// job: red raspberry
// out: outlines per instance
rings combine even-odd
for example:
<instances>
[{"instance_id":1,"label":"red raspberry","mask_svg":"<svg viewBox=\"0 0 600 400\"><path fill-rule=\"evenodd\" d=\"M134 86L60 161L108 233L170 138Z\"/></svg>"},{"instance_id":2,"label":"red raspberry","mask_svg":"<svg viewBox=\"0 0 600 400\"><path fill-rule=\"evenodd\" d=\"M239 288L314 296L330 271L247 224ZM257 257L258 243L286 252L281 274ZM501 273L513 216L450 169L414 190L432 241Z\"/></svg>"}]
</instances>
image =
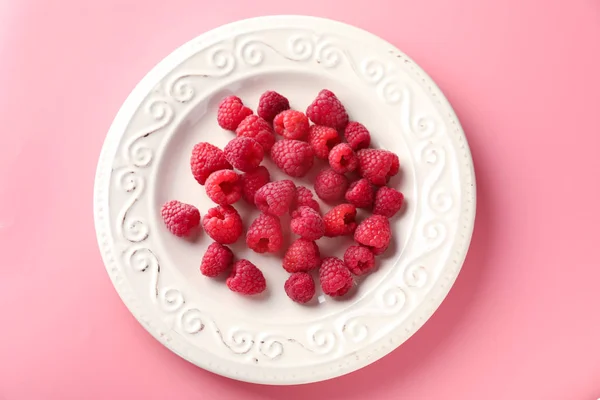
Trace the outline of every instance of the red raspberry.
<instances>
[{"instance_id":1,"label":"red raspberry","mask_svg":"<svg viewBox=\"0 0 600 400\"><path fill-rule=\"evenodd\" d=\"M269 122L272 122L276 115L285 110L290 108L288 99L283 96L275 91L267 91L261 95L258 106L257 113L260 117Z\"/></svg>"},{"instance_id":2,"label":"red raspberry","mask_svg":"<svg viewBox=\"0 0 600 400\"><path fill-rule=\"evenodd\" d=\"M294 177L303 177L312 168L314 160L314 155L313 150L308 143L296 140L282 140L275 143L271 150L271 156L275 164L288 175Z\"/></svg>"},{"instance_id":3,"label":"red raspberry","mask_svg":"<svg viewBox=\"0 0 600 400\"><path fill-rule=\"evenodd\" d=\"M354 245L349 247L346 251L344 255L344 261L347 267L353 274L358 276L366 274L373 270L375 263L375 259L374 255L368 248L358 245Z\"/></svg>"},{"instance_id":4,"label":"red raspberry","mask_svg":"<svg viewBox=\"0 0 600 400\"><path fill-rule=\"evenodd\" d=\"M357 226L356 221L355 222L357 212L355 206L351 204L342 204L333 208L328 212L327 212L323 218L325 229L325 236L332 237L350 235L354 232Z\"/></svg>"},{"instance_id":5,"label":"red raspberry","mask_svg":"<svg viewBox=\"0 0 600 400\"><path fill-rule=\"evenodd\" d=\"M319 172L315 179L314 188L318 197L327 202L335 202L343 199L346 191L349 185L348 179L343 175L336 172L332 169L328 168Z\"/></svg>"},{"instance_id":6,"label":"red raspberry","mask_svg":"<svg viewBox=\"0 0 600 400\"><path fill-rule=\"evenodd\" d=\"M387 246L380 248L372 248L371 250L372 252L375 256L383 254L387 249L389 247Z\"/></svg>"},{"instance_id":7,"label":"red raspberry","mask_svg":"<svg viewBox=\"0 0 600 400\"><path fill-rule=\"evenodd\" d=\"M279 219L274 216L266 214L260 214L252 223L248 229L246 236L246 243L249 248L258 253L266 253L264 252L274 253L281 249L283 241L283 237L281 225Z\"/></svg>"},{"instance_id":8,"label":"red raspberry","mask_svg":"<svg viewBox=\"0 0 600 400\"><path fill-rule=\"evenodd\" d=\"M369 132L365 126L358 122L349 122L345 129L344 134L347 141L353 150L357 151L361 149L369 147L371 139Z\"/></svg>"},{"instance_id":9,"label":"red raspberry","mask_svg":"<svg viewBox=\"0 0 600 400\"><path fill-rule=\"evenodd\" d=\"M256 193L259 189L270 181L270 175L268 170L263 166L259 166L258 168L250 172L242 174L241 178L242 192L242 196L249 204L254 205L254 197Z\"/></svg>"},{"instance_id":10,"label":"red raspberry","mask_svg":"<svg viewBox=\"0 0 600 400\"><path fill-rule=\"evenodd\" d=\"M329 164L333 170L337 172L342 174L353 171L356 169L358 162L355 154L351 147L346 143L340 143L332 148L329 154L328 158Z\"/></svg>"},{"instance_id":11,"label":"red raspberry","mask_svg":"<svg viewBox=\"0 0 600 400\"><path fill-rule=\"evenodd\" d=\"M302 140L306 140L309 130L309 121L305 114L299 111L293 110L287 110L280 113L274 118L273 123L274 131L287 139Z\"/></svg>"},{"instance_id":12,"label":"red raspberry","mask_svg":"<svg viewBox=\"0 0 600 400\"><path fill-rule=\"evenodd\" d=\"M338 132L333 128L322 126L314 125L310 127L308 140L317 157L326 160L328 157L329 153L332 148L341 142Z\"/></svg>"},{"instance_id":13,"label":"red raspberry","mask_svg":"<svg viewBox=\"0 0 600 400\"><path fill-rule=\"evenodd\" d=\"M297 198L291 209L293 213L293 211L302 206L306 206L311 208L320 214L320 206L318 202L314 200L312 192L304 186L297 186Z\"/></svg>"},{"instance_id":14,"label":"red raspberry","mask_svg":"<svg viewBox=\"0 0 600 400\"><path fill-rule=\"evenodd\" d=\"M245 295L254 295L263 292L266 288L266 281L263 274L254 264L247 260L243 259L236 262L229 277L227 278L226 283L230 290Z\"/></svg>"},{"instance_id":15,"label":"red raspberry","mask_svg":"<svg viewBox=\"0 0 600 400\"><path fill-rule=\"evenodd\" d=\"M197 182L204 186L206 180L211 173L219 170L228 169L232 169L232 167L226 159L224 152L217 147L209 143L202 142L195 145L192 151L191 160L191 167L192 173Z\"/></svg>"},{"instance_id":16,"label":"red raspberry","mask_svg":"<svg viewBox=\"0 0 600 400\"><path fill-rule=\"evenodd\" d=\"M242 233L243 227L242 219L236 209L229 205L224 206L220 206L209 209L203 218L202 222L204 229L211 238L217 242L223 244L230 244L235 243Z\"/></svg>"},{"instance_id":17,"label":"red raspberry","mask_svg":"<svg viewBox=\"0 0 600 400\"><path fill-rule=\"evenodd\" d=\"M400 165L398 156L396 154L392 153L392 161L390 169L388 174L391 178L391 176L395 176L399 171Z\"/></svg>"},{"instance_id":18,"label":"red raspberry","mask_svg":"<svg viewBox=\"0 0 600 400\"><path fill-rule=\"evenodd\" d=\"M397 156L393 153L385 150L373 149L363 149L357 152L358 164L358 172L362 177L367 179L372 183L379 186L385 185L391 176L393 176L399 172L399 161Z\"/></svg>"},{"instance_id":19,"label":"red raspberry","mask_svg":"<svg viewBox=\"0 0 600 400\"><path fill-rule=\"evenodd\" d=\"M354 236L355 241L371 249L376 254L382 253L389 245L392 235L389 221L384 217L380 215L372 215L360 223L356 229Z\"/></svg>"},{"instance_id":20,"label":"red raspberry","mask_svg":"<svg viewBox=\"0 0 600 400\"><path fill-rule=\"evenodd\" d=\"M316 240L322 237L325 231L325 226L322 217L313 208L302 206L292 212L291 228L292 232L308 240Z\"/></svg>"},{"instance_id":21,"label":"red raspberry","mask_svg":"<svg viewBox=\"0 0 600 400\"><path fill-rule=\"evenodd\" d=\"M262 212L277 216L281 216L290 210L290 208L296 200L296 188L294 183L290 180L282 180L268 183L258 190L255 195L255 204Z\"/></svg>"},{"instance_id":22,"label":"red raspberry","mask_svg":"<svg viewBox=\"0 0 600 400\"><path fill-rule=\"evenodd\" d=\"M298 272L291 275L285 282L284 287L286 294L294 301L300 303L306 303L312 299L315 293L315 284L312 276L304 272Z\"/></svg>"},{"instance_id":23,"label":"red raspberry","mask_svg":"<svg viewBox=\"0 0 600 400\"><path fill-rule=\"evenodd\" d=\"M213 242L207 249L202 259L200 270L202 274L208 277L216 277L226 270L232 264L233 258L233 252L228 247L224 246L219 243Z\"/></svg>"},{"instance_id":24,"label":"red raspberry","mask_svg":"<svg viewBox=\"0 0 600 400\"><path fill-rule=\"evenodd\" d=\"M166 202L162 207L161 214L164 222L170 232L177 236L181 237L189 235L191 233L192 229L198 226L200 222L200 212L195 206L174 200Z\"/></svg>"},{"instance_id":25,"label":"red raspberry","mask_svg":"<svg viewBox=\"0 0 600 400\"><path fill-rule=\"evenodd\" d=\"M338 296L342 296L348 292L353 285L353 281L351 273L345 265L343 261L335 257L328 257L323 260L319 273L319 276L322 289L325 294L333 297Z\"/></svg>"},{"instance_id":26,"label":"red raspberry","mask_svg":"<svg viewBox=\"0 0 600 400\"><path fill-rule=\"evenodd\" d=\"M263 147L265 153L268 153L275 142L275 136L269 123L260 117L255 115L250 115L243 120L236 129L236 133L238 137L246 137L254 139Z\"/></svg>"},{"instance_id":27,"label":"red raspberry","mask_svg":"<svg viewBox=\"0 0 600 400\"><path fill-rule=\"evenodd\" d=\"M404 201L404 197L402 193L392 188L386 187L385 186L380 188L377 192L375 196L375 201L374 205L373 214L381 215L389 218L396 214L402 206Z\"/></svg>"},{"instance_id":28,"label":"red raspberry","mask_svg":"<svg viewBox=\"0 0 600 400\"><path fill-rule=\"evenodd\" d=\"M344 128L348 122L348 115L344 107L338 98L330 91L326 89L322 89L319 93L314 101L307 107L306 115L317 125L322 125L331 127L335 129L344 129Z\"/></svg>"},{"instance_id":29,"label":"red raspberry","mask_svg":"<svg viewBox=\"0 0 600 400\"><path fill-rule=\"evenodd\" d=\"M234 132L242 120L253 113L252 110L244 106L242 100L236 96L228 96L219 103L217 120L219 125L223 128Z\"/></svg>"},{"instance_id":30,"label":"red raspberry","mask_svg":"<svg viewBox=\"0 0 600 400\"><path fill-rule=\"evenodd\" d=\"M363 178L352 183L346 192L345 197L346 201L354 205L358 208L369 208L373 205L375 194L373 187L370 182L366 179Z\"/></svg>"},{"instance_id":31,"label":"red raspberry","mask_svg":"<svg viewBox=\"0 0 600 400\"><path fill-rule=\"evenodd\" d=\"M321 265L321 261L319 247L315 242L300 238L293 242L289 247L285 254L282 265L285 270L290 273L301 272L307 272L317 268Z\"/></svg>"},{"instance_id":32,"label":"red raspberry","mask_svg":"<svg viewBox=\"0 0 600 400\"><path fill-rule=\"evenodd\" d=\"M227 205L235 203L241 198L242 190L240 176L232 170L226 170L214 171L206 181L205 189L208 196L214 203L221 205Z\"/></svg>"},{"instance_id":33,"label":"red raspberry","mask_svg":"<svg viewBox=\"0 0 600 400\"><path fill-rule=\"evenodd\" d=\"M224 151L227 161L234 167L241 171L246 172L252 171L258 167L262 161L264 156L264 151L262 146L254 139L246 137L238 137L233 139L225 146Z\"/></svg>"}]
</instances>

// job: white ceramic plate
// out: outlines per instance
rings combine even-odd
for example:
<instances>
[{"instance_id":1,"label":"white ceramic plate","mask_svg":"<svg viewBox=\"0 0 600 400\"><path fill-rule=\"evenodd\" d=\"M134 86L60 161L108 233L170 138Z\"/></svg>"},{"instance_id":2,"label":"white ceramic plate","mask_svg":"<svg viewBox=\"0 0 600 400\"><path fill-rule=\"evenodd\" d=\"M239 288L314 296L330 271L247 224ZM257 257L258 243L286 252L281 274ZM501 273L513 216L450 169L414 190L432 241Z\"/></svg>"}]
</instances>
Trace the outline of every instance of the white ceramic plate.
<instances>
[{"instance_id":1,"label":"white ceramic plate","mask_svg":"<svg viewBox=\"0 0 600 400\"><path fill-rule=\"evenodd\" d=\"M125 304L149 332L171 350L200 367L234 379L267 384L296 384L328 379L356 370L391 352L422 326L444 299L459 272L468 249L475 216L475 183L472 161L464 133L450 105L430 78L409 58L390 44L364 31L338 22L310 17L276 16L241 21L210 31L182 46L157 65L137 86L122 107L108 133L99 162L95 185L94 208L98 240L108 273ZM390 182L404 193L408 204L403 214L393 219L394 240L390 248L379 260L379 269L361 281L344 300L335 300L319 295L308 307L295 304L287 298L282 286L287 276L277 257L256 254L244 248L242 239L233 247L238 256L250 259L264 272L268 283L268 292L252 300L229 291L223 281L204 278L199 272L200 259L211 240L203 233L195 243L169 235L160 218L160 206L170 198L197 205L203 215L212 204L190 173L189 161L191 149L198 141L209 141L223 147L234 135L219 128L216 119L217 104L225 95L236 94L255 110L261 93L273 89L289 97L292 107L303 111L323 87L336 92L352 118L367 125L373 137L373 147L389 149L400 156L402 172ZM342 240L323 239L321 249L323 254L342 256L347 243ZM235 205L248 219L253 213L240 202Z\"/></svg>"}]
</instances>

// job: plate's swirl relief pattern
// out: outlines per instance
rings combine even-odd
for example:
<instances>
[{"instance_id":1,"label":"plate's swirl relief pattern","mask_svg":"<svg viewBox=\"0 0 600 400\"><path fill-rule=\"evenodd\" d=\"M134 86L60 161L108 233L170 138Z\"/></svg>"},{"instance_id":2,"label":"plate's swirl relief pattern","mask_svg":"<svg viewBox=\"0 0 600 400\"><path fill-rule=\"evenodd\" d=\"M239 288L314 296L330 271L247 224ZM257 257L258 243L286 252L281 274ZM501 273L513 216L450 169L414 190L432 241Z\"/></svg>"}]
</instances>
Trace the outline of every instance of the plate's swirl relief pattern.
<instances>
[{"instance_id":1,"label":"plate's swirl relief pattern","mask_svg":"<svg viewBox=\"0 0 600 400\"><path fill-rule=\"evenodd\" d=\"M380 340L407 320L435 285L450 260L454 234L458 229L462 193L451 176L456 160L456 153L446 118L440 105L424 107L428 102L426 80L412 62L397 52L391 54L370 52L339 35L317 33L311 29L281 28L268 30L257 28L247 32L230 35L208 44L200 41L189 44L190 53L158 83L139 106L118 140L116 156L111 160L108 190L108 203L119 206L110 222L116 267L108 270L118 282L125 276L143 283L145 290L134 296L149 296L154 312L161 314L169 328L154 334L187 358L195 358L179 341L180 337L205 351L227 351L230 359L243 364L269 364L290 366L299 361L285 354L304 354L302 364L340 359ZM256 328L244 321L228 326L221 324L211 310L191 301L183 290L165 276L160 253L155 246L149 219L155 218L147 207L140 204L148 195L148 181L152 176L161 136L172 135L177 125L220 82L266 67L322 69L326 73L335 73L358 82L395 115L411 154L416 185L416 198L410 200L417 209L415 222L405 247L421 251L406 251L411 256L399 258L385 281L361 300L360 305L332 318L298 326L293 335L282 329ZM406 325L402 336L408 337L417 322ZM152 323L144 321L149 328Z\"/></svg>"}]
</instances>

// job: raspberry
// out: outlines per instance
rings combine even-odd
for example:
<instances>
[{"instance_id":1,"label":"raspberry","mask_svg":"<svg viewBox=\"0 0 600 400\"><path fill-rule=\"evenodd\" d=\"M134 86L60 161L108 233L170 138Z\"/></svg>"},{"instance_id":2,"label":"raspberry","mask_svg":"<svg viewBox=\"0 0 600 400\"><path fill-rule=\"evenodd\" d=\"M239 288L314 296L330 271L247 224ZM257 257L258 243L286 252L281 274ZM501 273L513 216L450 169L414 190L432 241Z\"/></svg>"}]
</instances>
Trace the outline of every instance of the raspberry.
<instances>
[{"instance_id":1,"label":"raspberry","mask_svg":"<svg viewBox=\"0 0 600 400\"><path fill-rule=\"evenodd\" d=\"M321 265L320 251L318 245L313 241L312 241L301 238L293 242L289 247L285 254L282 265L285 270L290 273L301 272L307 272L317 268Z\"/></svg>"},{"instance_id":2,"label":"raspberry","mask_svg":"<svg viewBox=\"0 0 600 400\"><path fill-rule=\"evenodd\" d=\"M242 196L249 204L254 205L254 198L255 194L259 189L270 181L270 175L268 170L263 166L259 166L258 168L250 172L245 173L241 175Z\"/></svg>"},{"instance_id":3,"label":"raspberry","mask_svg":"<svg viewBox=\"0 0 600 400\"><path fill-rule=\"evenodd\" d=\"M266 214L260 214L252 223L248 229L246 236L246 243L249 248L258 253L266 253L264 252L275 253L281 248L283 241L283 236L280 222L278 218L274 216Z\"/></svg>"},{"instance_id":4,"label":"raspberry","mask_svg":"<svg viewBox=\"0 0 600 400\"><path fill-rule=\"evenodd\" d=\"M191 233L192 229L198 226L200 221L200 212L195 206L174 200L172 200L165 203L162 207L161 214L165 224L171 233L177 236L181 237L189 235Z\"/></svg>"},{"instance_id":5,"label":"raspberry","mask_svg":"<svg viewBox=\"0 0 600 400\"><path fill-rule=\"evenodd\" d=\"M346 143L342 143L333 147L329 153L328 158L329 164L333 170L337 172L342 174L353 171L356 169L358 162L355 154L351 147Z\"/></svg>"},{"instance_id":6,"label":"raspberry","mask_svg":"<svg viewBox=\"0 0 600 400\"><path fill-rule=\"evenodd\" d=\"M236 209L229 205L224 206L220 206L209 209L203 218L202 222L204 229L211 238L217 242L223 244L230 244L235 243L242 233L243 227L242 219Z\"/></svg>"},{"instance_id":7,"label":"raspberry","mask_svg":"<svg viewBox=\"0 0 600 400\"><path fill-rule=\"evenodd\" d=\"M318 202L314 200L312 192L304 186L297 186L297 198L291 209L293 211L302 206L306 206L311 208L320 214L320 206Z\"/></svg>"},{"instance_id":8,"label":"raspberry","mask_svg":"<svg viewBox=\"0 0 600 400\"><path fill-rule=\"evenodd\" d=\"M226 205L236 203L241 197L242 190L240 176L232 170L227 169L225 170L215 171L210 175L206 181L205 189L208 196L214 203L221 205Z\"/></svg>"},{"instance_id":9,"label":"raspberry","mask_svg":"<svg viewBox=\"0 0 600 400\"><path fill-rule=\"evenodd\" d=\"M389 222L386 218L380 215L372 215L360 223L356 229L354 236L355 241L371 249L375 254L379 254L386 250L389 245L391 238L391 230Z\"/></svg>"},{"instance_id":10,"label":"raspberry","mask_svg":"<svg viewBox=\"0 0 600 400\"><path fill-rule=\"evenodd\" d=\"M391 152L385 150L373 149L363 149L357 152L358 164L358 172L362 177L367 179L372 183L379 186L385 185L391 176L393 176L399 172L399 161L397 156Z\"/></svg>"},{"instance_id":11,"label":"raspberry","mask_svg":"<svg viewBox=\"0 0 600 400\"><path fill-rule=\"evenodd\" d=\"M330 169L325 169L319 172L315 179L314 188L318 197L327 202L335 202L344 198L344 196L349 184L348 180L344 175L340 174L329 168Z\"/></svg>"},{"instance_id":12,"label":"raspberry","mask_svg":"<svg viewBox=\"0 0 600 400\"><path fill-rule=\"evenodd\" d=\"M380 248L372 248L371 250L372 252L375 256L383 254L387 249L389 247L387 246Z\"/></svg>"},{"instance_id":13,"label":"raspberry","mask_svg":"<svg viewBox=\"0 0 600 400\"><path fill-rule=\"evenodd\" d=\"M345 265L343 261L335 257L328 257L323 260L319 273L320 282L323 292L328 295L333 297L338 296L342 296L348 292L353 285L353 281L351 273Z\"/></svg>"},{"instance_id":14,"label":"raspberry","mask_svg":"<svg viewBox=\"0 0 600 400\"><path fill-rule=\"evenodd\" d=\"M192 173L197 182L204 186L206 180L211 173L219 170L228 169L232 169L232 167L226 159L224 152L217 147L209 143L202 142L195 145L192 151L191 160L191 167Z\"/></svg>"},{"instance_id":15,"label":"raspberry","mask_svg":"<svg viewBox=\"0 0 600 400\"><path fill-rule=\"evenodd\" d=\"M254 295L263 292L266 288L266 281L263 274L254 264L247 260L243 259L236 262L229 277L227 278L226 283L230 290L245 295Z\"/></svg>"},{"instance_id":16,"label":"raspberry","mask_svg":"<svg viewBox=\"0 0 600 400\"><path fill-rule=\"evenodd\" d=\"M399 211L403 204L404 198L403 194L392 188L386 187L385 186L380 188L377 192L375 196L375 201L374 205L373 214L376 214L384 216L388 218L392 217L398 211Z\"/></svg>"},{"instance_id":17,"label":"raspberry","mask_svg":"<svg viewBox=\"0 0 600 400\"><path fill-rule=\"evenodd\" d=\"M273 121L273 126L275 133L279 134L287 139L306 140L309 130L309 121L305 114L299 111L293 110L287 110L278 114Z\"/></svg>"},{"instance_id":18,"label":"raspberry","mask_svg":"<svg viewBox=\"0 0 600 400\"><path fill-rule=\"evenodd\" d=\"M246 137L254 139L263 147L265 153L268 153L275 142L275 136L269 123L260 117L255 115L250 115L243 120L236 129L236 133L238 137Z\"/></svg>"},{"instance_id":19,"label":"raspberry","mask_svg":"<svg viewBox=\"0 0 600 400\"><path fill-rule=\"evenodd\" d=\"M269 122L272 122L276 115L285 110L290 108L288 99L283 96L275 91L267 91L261 95L258 106L257 113L260 117Z\"/></svg>"},{"instance_id":20,"label":"raspberry","mask_svg":"<svg viewBox=\"0 0 600 400\"><path fill-rule=\"evenodd\" d=\"M310 127L308 140L317 157L326 160L328 157L329 153L332 148L341 142L338 132L333 128L322 126L314 125Z\"/></svg>"},{"instance_id":21,"label":"raspberry","mask_svg":"<svg viewBox=\"0 0 600 400\"><path fill-rule=\"evenodd\" d=\"M347 141L353 150L357 151L361 149L369 147L371 139L369 132L365 126L358 122L349 122L345 129L344 134Z\"/></svg>"},{"instance_id":22,"label":"raspberry","mask_svg":"<svg viewBox=\"0 0 600 400\"><path fill-rule=\"evenodd\" d=\"M292 213L291 228L292 232L308 240L316 240L322 237L325 231L325 226L322 217L313 208L302 206Z\"/></svg>"},{"instance_id":23,"label":"raspberry","mask_svg":"<svg viewBox=\"0 0 600 400\"><path fill-rule=\"evenodd\" d=\"M219 103L217 119L218 123L221 127L228 130L235 131L242 120L253 113L252 110L244 106L242 100L236 96L228 96Z\"/></svg>"},{"instance_id":24,"label":"raspberry","mask_svg":"<svg viewBox=\"0 0 600 400\"><path fill-rule=\"evenodd\" d=\"M333 208L328 212L327 212L323 218L325 229L325 236L332 237L350 235L354 232L357 226L355 219L357 212L355 206L351 204L342 204Z\"/></svg>"},{"instance_id":25,"label":"raspberry","mask_svg":"<svg viewBox=\"0 0 600 400\"><path fill-rule=\"evenodd\" d=\"M312 168L314 160L314 155L313 150L308 143L296 140L282 140L275 143L271 150L271 156L275 164L288 175L294 177L303 177Z\"/></svg>"},{"instance_id":26,"label":"raspberry","mask_svg":"<svg viewBox=\"0 0 600 400\"><path fill-rule=\"evenodd\" d=\"M375 264L375 259L374 255L368 248L358 245L354 245L349 247L346 251L344 255L344 261L347 267L353 274L358 276L366 274L370 272L374 268Z\"/></svg>"},{"instance_id":27,"label":"raspberry","mask_svg":"<svg viewBox=\"0 0 600 400\"><path fill-rule=\"evenodd\" d=\"M322 125L337 129L344 129L344 128L348 122L348 115L344 107L334 93L326 89L322 89L313 102L307 107L306 115L317 125Z\"/></svg>"},{"instance_id":28,"label":"raspberry","mask_svg":"<svg viewBox=\"0 0 600 400\"><path fill-rule=\"evenodd\" d=\"M298 272L291 275L285 282L284 287L286 294L294 301L302 304L311 300L315 293L315 284L312 276L304 272Z\"/></svg>"},{"instance_id":29,"label":"raspberry","mask_svg":"<svg viewBox=\"0 0 600 400\"><path fill-rule=\"evenodd\" d=\"M397 155L392 153L392 161L390 169L388 174L391 178L391 176L395 176L399 171L400 166L399 161L399 159Z\"/></svg>"},{"instance_id":30,"label":"raspberry","mask_svg":"<svg viewBox=\"0 0 600 400\"><path fill-rule=\"evenodd\" d=\"M208 277L216 277L226 270L232 263L233 259L233 252L228 247L224 246L219 243L213 242L207 249L202 259L200 270L202 274Z\"/></svg>"},{"instance_id":31,"label":"raspberry","mask_svg":"<svg viewBox=\"0 0 600 400\"><path fill-rule=\"evenodd\" d=\"M246 137L238 137L233 139L225 146L224 151L227 161L234 167L243 172L248 172L257 168L262 161L264 156L264 151L262 146L254 139Z\"/></svg>"},{"instance_id":32,"label":"raspberry","mask_svg":"<svg viewBox=\"0 0 600 400\"><path fill-rule=\"evenodd\" d=\"M369 208L373 205L375 194L373 187L370 182L366 179L363 178L352 183L346 192L345 197L346 201L354 205L358 208Z\"/></svg>"},{"instance_id":33,"label":"raspberry","mask_svg":"<svg viewBox=\"0 0 600 400\"><path fill-rule=\"evenodd\" d=\"M270 182L260 188L255 195L255 205L264 213L265 213L277 216L281 216L290 210L290 208L296 200L296 188L294 183L290 180L282 180L280 181Z\"/></svg>"}]
</instances>

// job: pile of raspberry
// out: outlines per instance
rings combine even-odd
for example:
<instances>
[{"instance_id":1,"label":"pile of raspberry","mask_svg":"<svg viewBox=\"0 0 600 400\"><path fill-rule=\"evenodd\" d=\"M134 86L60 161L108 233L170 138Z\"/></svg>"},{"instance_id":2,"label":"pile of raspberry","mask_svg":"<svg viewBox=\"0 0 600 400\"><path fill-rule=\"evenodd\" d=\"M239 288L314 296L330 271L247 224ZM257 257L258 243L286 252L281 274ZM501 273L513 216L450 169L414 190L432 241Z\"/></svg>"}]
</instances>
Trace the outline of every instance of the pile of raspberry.
<instances>
[{"instance_id":1,"label":"pile of raspberry","mask_svg":"<svg viewBox=\"0 0 600 400\"><path fill-rule=\"evenodd\" d=\"M236 96L226 97L219 105L217 119L221 128L236 133L223 150L207 142L196 143L191 153L191 169L193 176L216 206L207 210L202 220L198 208L172 199L162 207L162 217L170 232L181 237L190 235L200 224L214 242L207 249L200 266L200 272L209 278L229 273L226 283L230 290L245 295L255 295L265 291L267 283L259 267L245 259L237 260L228 245L237 242L244 232L244 222L233 204L241 199L260 210L260 215L250 223L244 236L247 247L257 253L277 253L286 247L281 266L290 274L284 285L285 292L294 302L307 303L315 296L314 271L318 271L318 280L324 294L334 297L343 296L354 286L354 276L364 275L374 270L377 256L385 252L393 238L389 220L402 208L404 195L387 184L391 177L397 174L400 166L398 157L390 151L370 148L371 140L369 131L361 123L349 120L348 113L336 95L328 90L322 90L304 112L291 109L288 99L274 91L265 92L260 98L256 115ZM260 163L269 156L274 164L291 178L304 177L313 167L315 157L326 161L329 165L317 173L314 183L314 192L330 209L323 214L310 189L297 185L290 179L271 181L269 170ZM352 236L355 243L346 249L343 259L322 255L316 241L324 237L329 237ZM284 243L284 229L288 229L298 237L289 246ZM361 221L357 220L357 208L366 210L370 214ZM282 227L281 217L290 214L290 226Z\"/></svg>"}]
</instances>

